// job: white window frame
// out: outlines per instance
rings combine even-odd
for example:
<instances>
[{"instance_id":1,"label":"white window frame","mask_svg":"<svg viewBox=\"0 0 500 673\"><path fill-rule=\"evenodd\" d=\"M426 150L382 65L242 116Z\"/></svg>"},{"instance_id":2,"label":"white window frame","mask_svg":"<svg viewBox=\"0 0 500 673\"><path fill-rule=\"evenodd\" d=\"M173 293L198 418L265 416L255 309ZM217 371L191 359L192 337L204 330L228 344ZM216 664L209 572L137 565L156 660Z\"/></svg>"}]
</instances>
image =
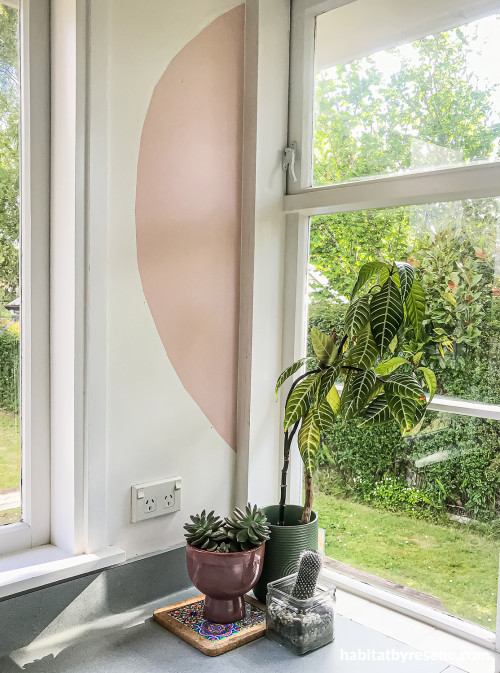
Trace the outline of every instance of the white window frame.
<instances>
[{"instance_id":1,"label":"white window frame","mask_svg":"<svg viewBox=\"0 0 500 673\"><path fill-rule=\"evenodd\" d=\"M20 210L21 321L21 388L22 494L22 522L0 527L0 553L4 554L48 543L50 539L50 500L49 333L49 213L50 97L49 42L49 0L15 2L11 0L7 4L19 10L20 39L19 46L21 94Z\"/></svg>"},{"instance_id":2,"label":"white window frame","mask_svg":"<svg viewBox=\"0 0 500 673\"><path fill-rule=\"evenodd\" d=\"M283 208L287 214L286 255L287 282L285 295L284 366L304 355L307 311L306 296L309 247L309 218L315 215L364 210L370 208L384 208L461 199L475 199L500 195L500 161L399 175L378 176L357 181L318 187L312 187L314 89L314 45L316 17L324 12L349 4L356 0L292 0L291 25L289 125L287 147L296 147L295 167L296 181L289 172ZM381 590L338 573L333 573L338 586L460 636L500 653L500 572L498 593L496 634L484 628ZM500 420L500 405L487 404L436 396L429 407L433 410L491 419ZM297 469L290 483L290 501L302 502L302 482ZM493 0L480 0L474 4L487 8L500 5ZM460 0L459 4L466 4L468 0Z\"/></svg>"},{"instance_id":3,"label":"white window frame","mask_svg":"<svg viewBox=\"0 0 500 673\"><path fill-rule=\"evenodd\" d=\"M21 19L22 107L22 215L23 247L22 263L23 319L22 333L23 401L23 522L0 527L0 598L125 561L125 551L109 545L106 518L106 388L103 374L106 370L106 303L102 301L106 287L107 149L102 140L107 134L107 56L105 44L90 50L90 33L106 29L107 6L99 0L19 0ZM92 304L92 322L86 309Z\"/></svg>"}]
</instances>

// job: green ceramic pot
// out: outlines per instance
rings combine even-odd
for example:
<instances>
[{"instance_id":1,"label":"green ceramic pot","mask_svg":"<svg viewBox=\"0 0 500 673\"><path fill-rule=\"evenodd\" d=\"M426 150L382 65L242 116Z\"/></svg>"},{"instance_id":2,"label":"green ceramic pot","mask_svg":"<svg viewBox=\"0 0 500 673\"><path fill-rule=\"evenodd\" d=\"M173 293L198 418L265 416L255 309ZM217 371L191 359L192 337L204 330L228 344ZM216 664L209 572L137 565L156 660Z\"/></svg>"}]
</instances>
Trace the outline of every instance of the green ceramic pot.
<instances>
[{"instance_id":1,"label":"green ceramic pot","mask_svg":"<svg viewBox=\"0 0 500 673\"><path fill-rule=\"evenodd\" d=\"M268 520L271 531L270 540L266 542L266 549L261 577L253 589L255 595L258 600L265 604L268 583L298 571L300 553L305 550L318 550L318 521L317 514L314 510L311 515L311 521L307 524L299 524L302 513L302 506L296 505L286 505L285 512L285 526L277 526L279 511L279 505L274 505L262 508Z\"/></svg>"}]
</instances>

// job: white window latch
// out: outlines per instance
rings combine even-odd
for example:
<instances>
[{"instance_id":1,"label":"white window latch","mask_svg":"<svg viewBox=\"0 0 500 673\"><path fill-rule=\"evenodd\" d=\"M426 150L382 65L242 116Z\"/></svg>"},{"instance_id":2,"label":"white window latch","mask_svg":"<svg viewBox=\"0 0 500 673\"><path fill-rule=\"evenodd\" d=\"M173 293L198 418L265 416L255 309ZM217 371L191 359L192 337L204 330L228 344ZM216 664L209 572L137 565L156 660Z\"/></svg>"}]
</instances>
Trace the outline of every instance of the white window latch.
<instances>
[{"instance_id":1,"label":"white window latch","mask_svg":"<svg viewBox=\"0 0 500 673\"><path fill-rule=\"evenodd\" d=\"M285 172L288 170L291 177L294 182L298 181L297 180L295 173L296 142L295 141L289 144L291 145L283 150L282 167Z\"/></svg>"}]
</instances>

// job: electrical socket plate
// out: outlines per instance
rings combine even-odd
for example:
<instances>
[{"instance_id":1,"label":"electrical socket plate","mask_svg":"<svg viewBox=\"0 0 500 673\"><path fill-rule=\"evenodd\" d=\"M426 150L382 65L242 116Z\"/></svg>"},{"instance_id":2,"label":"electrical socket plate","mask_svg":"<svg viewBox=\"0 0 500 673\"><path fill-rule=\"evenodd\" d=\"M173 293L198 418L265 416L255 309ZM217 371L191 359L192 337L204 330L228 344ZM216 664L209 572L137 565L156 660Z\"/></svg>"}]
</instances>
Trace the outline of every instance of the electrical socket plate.
<instances>
[{"instance_id":1,"label":"electrical socket plate","mask_svg":"<svg viewBox=\"0 0 500 673\"><path fill-rule=\"evenodd\" d=\"M180 477L174 477L168 479L134 485L131 488L131 521L132 523L179 511L181 507L181 491L182 481Z\"/></svg>"}]
</instances>

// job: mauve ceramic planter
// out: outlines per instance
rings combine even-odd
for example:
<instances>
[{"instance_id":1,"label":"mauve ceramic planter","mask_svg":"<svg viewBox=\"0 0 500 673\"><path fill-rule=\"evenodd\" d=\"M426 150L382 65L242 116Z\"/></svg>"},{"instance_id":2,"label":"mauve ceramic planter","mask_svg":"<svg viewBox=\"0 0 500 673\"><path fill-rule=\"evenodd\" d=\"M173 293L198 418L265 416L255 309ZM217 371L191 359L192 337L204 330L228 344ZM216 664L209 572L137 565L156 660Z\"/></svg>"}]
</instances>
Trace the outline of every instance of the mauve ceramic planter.
<instances>
[{"instance_id":1,"label":"mauve ceramic planter","mask_svg":"<svg viewBox=\"0 0 500 673\"><path fill-rule=\"evenodd\" d=\"M265 547L265 543L255 549L233 553L226 553L210 552L196 548L187 543L186 549L187 565L188 574L194 585L206 596L203 616L209 621L222 624L234 622L244 618L245 614L245 605L243 595L252 589L259 578L262 571Z\"/></svg>"}]
</instances>

